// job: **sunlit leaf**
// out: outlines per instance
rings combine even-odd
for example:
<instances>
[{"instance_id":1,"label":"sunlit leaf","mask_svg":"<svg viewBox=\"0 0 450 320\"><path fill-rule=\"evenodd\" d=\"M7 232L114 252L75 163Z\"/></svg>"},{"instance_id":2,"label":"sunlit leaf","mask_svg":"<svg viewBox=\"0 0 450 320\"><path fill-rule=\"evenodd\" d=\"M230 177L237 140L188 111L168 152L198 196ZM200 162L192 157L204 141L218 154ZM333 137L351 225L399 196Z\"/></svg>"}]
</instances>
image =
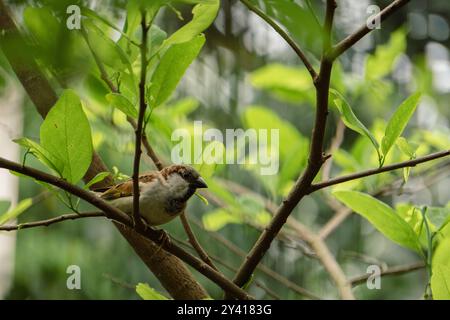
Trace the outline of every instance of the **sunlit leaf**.
<instances>
[{"instance_id":1,"label":"sunlit leaf","mask_svg":"<svg viewBox=\"0 0 450 320\"><path fill-rule=\"evenodd\" d=\"M28 198L19 202L16 206L11 208L5 213L0 216L0 226L11 220L16 218L27 210L32 206L33 202L32 198Z\"/></svg>"},{"instance_id":2,"label":"sunlit leaf","mask_svg":"<svg viewBox=\"0 0 450 320\"><path fill-rule=\"evenodd\" d=\"M235 215L224 209L217 209L207 213L202 216L202 221L205 228L210 231L217 231L223 228L229 224L242 224L243 222L242 218L236 215Z\"/></svg>"},{"instance_id":3,"label":"sunlit leaf","mask_svg":"<svg viewBox=\"0 0 450 320\"><path fill-rule=\"evenodd\" d=\"M92 185L96 184L102 181L110 175L110 172L101 172L99 173L87 183L86 183L84 187L85 189L89 189Z\"/></svg>"},{"instance_id":4,"label":"sunlit leaf","mask_svg":"<svg viewBox=\"0 0 450 320\"><path fill-rule=\"evenodd\" d=\"M49 168L61 175L64 169L64 163L58 157L53 155L37 143L27 138L21 138L13 140L13 141L23 147L27 148L29 152L33 155L40 161Z\"/></svg>"},{"instance_id":5,"label":"sunlit leaf","mask_svg":"<svg viewBox=\"0 0 450 320\"><path fill-rule=\"evenodd\" d=\"M438 300L450 300L450 268L446 265L439 264L435 263L432 268L431 286L433 297L433 299Z\"/></svg>"},{"instance_id":6,"label":"sunlit leaf","mask_svg":"<svg viewBox=\"0 0 450 320\"><path fill-rule=\"evenodd\" d=\"M202 3L196 5L192 11L193 17L191 21L179 29L174 33L164 42L164 46L168 46L185 42L190 41L196 37L208 28L212 24L216 17L220 4L220 0L216 0L212 1L209 1Z\"/></svg>"},{"instance_id":7,"label":"sunlit leaf","mask_svg":"<svg viewBox=\"0 0 450 320\"><path fill-rule=\"evenodd\" d=\"M354 211L367 219L375 228L392 241L400 245L420 253L421 252L421 248L418 237L408 223L401 218L391 207L367 194L355 191L335 191L333 194L336 198Z\"/></svg>"},{"instance_id":8,"label":"sunlit leaf","mask_svg":"<svg viewBox=\"0 0 450 320\"><path fill-rule=\"evenodd\" d=\"M334 97L333 101L341 116L342 120L347 127L356 132L360 134L369 138L376 150L379 154L379 145L377 141L370 131L364 126L356 116L353 111L349 104L343 96L337 91L333 89L330 89L330 94Z\"/></svg>"},{"instance_id":9,"label":"sunlit leaf","mask_svg":"<svg viewBox=\"0 0 450 320\"><path fill-rule=\"evenodd\" d=\"M397 109L392 116L387 125L383 139L382 138L381 148L384 159L388 153L393 145L403 132L406 127L418 104L420 100L421 94L419 93L415 93L405 100Z\"/></svg>"},{"instance_id":10,"label":"sunlit leaf","mask_svg":"<svg viewBox=\"0 0 450 320\"><path fill-rule=\"evenodd\" d=\"M138 112L136 108L126 97L119 93L110 93L106 95L106 99L111 105L112 106L118 109L124 113L128 116L132 118L137 118L138 114Z\"/></svg>"},{"instance_id":11,"label":"sunlit leaf","mask_svg":"<svg viewBox=\"0 0 450 320\"><path fill-rule=\"evenodd\" d=\"M189 66L198 55L205 42L204 36L200 35L187 42L172 45L164 55L152 76L150 91L151 99L150 103L151 107L155 108L165 102L170 96L175 89L181 79Z\"/></svg>"},{"instance_id":12,"label":"sunlit leaf","mask_svg":"<svg viewBox=\"0 0 450 320\"><path fill-rule=\"evenodd\" d=\"M382 78L391 72L394 66L394 64L398 56L404 52L406 48L406 37L404 29L399 29L392 33L389 41L387 44L378 46L374 54L373 55L369 55L366 61L366 80L373 80Z\"/></svg>"},{"instance_id":13,"label":"sunlit leaf","mask_svg":"<svg viewBox=\"0 0 450 320\"><path fill-rule=\"evenodd\" d=\"M72 183L78 182L83 176L91 163L93 151L90 125L83 110L80 100L75 92L71 90L65 90L56 104L50 110L41 127L40 134L42 147L49 152L52 156L61 160L64 165L62 175L66 179Z\"/></svg>"},{"instance_id":14,"label":"sunlit leaf","mask_svg":"<svg viewBox=\"0 0 450 320\"><path fill-rule=\"evenodd\" d=\"M302 100L308 99L312 92L313 85L309 72L304 68L287 66L279 64L269 64L251 73L250 81L255 88L266 90L275 95L279 99L284 101L297 103Z\"/></svg>"},{"instance_id":15,"label":"sunlit leaf","mask_svg":"<svg viewBox=\"0 0 450 320\"><path fill-rule=\"evenodd\" d=\"M139 283L136 287L136 291L139 296L144 300L169 300L169 299L149 286L148 284L144 283Z\"/></svg>"}]
</instances>

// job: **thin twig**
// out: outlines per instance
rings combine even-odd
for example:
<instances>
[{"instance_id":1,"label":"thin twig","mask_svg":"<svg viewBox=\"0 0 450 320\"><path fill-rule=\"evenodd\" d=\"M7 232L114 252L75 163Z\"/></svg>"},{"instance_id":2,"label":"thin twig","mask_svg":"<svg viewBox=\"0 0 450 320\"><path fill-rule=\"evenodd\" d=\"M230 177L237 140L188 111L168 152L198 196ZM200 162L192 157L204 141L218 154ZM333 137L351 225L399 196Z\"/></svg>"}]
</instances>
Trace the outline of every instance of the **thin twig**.
<instances>
[{"instance_id":1,"label":"thin twig","mask_svg":"<svg viewBox=\"0 0 450 320\"><path fill-rule=\"evenodd\" d=\"M357 42L374 29L369 28L367 23L361 27L354 33L350 35L333 47L328 57L332 60L334 60L347 50L353 46ZM382 22L396 11L408 3L411 0L396 0L386 7L382 11L372 18L374 22L378 20Z\"/></svg>"},{"instance_id":2,"label":"thin twig","mask_svg":"<svg viewBox=\"0 0 450 320\"><path fill-rule=\"evenodd\" d=\"M43 220L32 222L23 223L15 225L10 225L0 226L0 231L10 231L26 229L38 227L47 227L53 224L69 220L75 220L84 218L97 217L105 217L105 214L102 212L86 212L84 213L80 213L64 214L60 216L52 218L45 220Z\"/></svg>"},{"instance_id":3,"label":"thin twig","mask_svg":"<svg viewBox=\"0 0 450 320\"><path fill-rule=\"evenodd\" d=\"M347 300L354 300L355 298L352 291L345 274L326 244L320 237L308 229L308 228L297 221L291 218L290 219L290 226L294 227L297 231L300 237L308 242L314 250L322 264L326 270L330 277L334 282L339 291L341 298Z\"/></svg>"},{"instance_id":4,"label":"thin twig","mask_svg":"<svg viewBox=\"0 0 450 320\"><path fill-rule=\"evenodd\" d=\"M269 295L278 300L282 299L272 290L268 288L261 282L255 279L253 282L254 285L259 287L263 290ZM237 272L237 268L234 267L229 264L222 259L214 255L211 255L211 259L215 261L227 269L233 272ZM183 246L187 248L191 249L195 251L195 249L186 242L178 239L174 237L174 240Z\"/></svg>"},{"instance_id":5,"label":"thin twig","mask_svg":"<svg viewBox=\"0 0 450 320\"><path fill-rule=\"evenodd\" d=\"M142 41L140 46L141 62L141 67L139 89L139 110L137 126L135 130L136 139L135 140L135 149L133 169L133 220L136 227L144 227L140 217L139 202L140 195L139 184L139 174L140 162L142 151L141 146L142 138L142 134L144 126L144 119L147 106L145 99L145 86L146 82L148 61L147 58L147 54L148 32L150 28L146 20L146 12L143 10L141 19Z\"/></svg>"},{"instance_id":6,"label":"thin twig","mask_svg":"<svg viewBox=\"0 0 450 320\"><path fill-rule=\"evenodd\" d=\"M184 210L183 212L180 216L184 229L192 246L199 255L202 260L210 266L217 271L219 270L217 268L211 260L206 252L202 247L196 237L194 233L189 224L186 213Z\"/></svg>"},{"instance_id":7,"label":"thin twig","mask_svg":"<svg viewBox=\"0 0 450 320\"><path fill-rule=\"evenodd\" d=\"M425 268L425 264L422 260L411 264L395 266L389 268L385 270L380 273L380 276L397 275L398 275L418 270ZM355 286L364 283L372 274L368 273L370 274L363 274L349 279L349 284L350 282L352 286Z\"/></svg>"},{"instance_id":8,"label":"thin twig","mask_svg":"<svg viewBox=\"0 0 450 320\"><path fill-rule=\"evenodd\" d=\"M106 84L109 88L112 93L120 93L119 89L115 86L108 75L103 63L93 48L90 42L86 32L83 28L81 31L84 38L100 72L100 77ZM157 169L160 170L164 168L163 164L150 144L146 135L145 130L143 130L141 139L144 147L148 156L153 162ZM128 116L127 115L127 120L133 128L135 130L137 130L138 125L134 119Z\"/></svg>"},{"instance_id":9,"label":"thin twig","mask_svg":"<svg viewBox=\"0 0 450 320\"><path fill-rule=\"evenodd\" d=\"M257 270L258 270L286 287L296 293L300 295L308 298L314 300L321 300L318 296L306 289L297 285L297 284L263 264L261 263L257 265ZM229 240L218 233L206 230L201 223L197 219L189 219L198 227L207 233L212 238L217 241L230 251L236 255L242 258L246 258L246 253L241 249Z\"/></svg>"},{"instance_id":10,"label":"thin twig","mask_svg":"<svg viewBox=\"0 0 450 320\"><path fill-rule=\"evenodd\" d=\"M340 177L331 179L327 181L321 182L316 184L312 184L308 191L309 194L318 190L332 186L338 184L370 176L379 174L385 172L393 171L399 169L409 167L414 167L419 164L425 163L433 160L446 157L450 155L450 150L438 152L422 157L412 160L402 162L386 166L380 168L372 169L361 172Z\"/></svg>"},{"instance_id":11,"label":"thin twig","mask_svg":"<svg viewBox=\"0 0 450 320\"><path fill-rule=\"evenodd\" d=\"M134 226L132 219L126 214L117 208L104 201L104 200L92 193L55 176L46 173L8 160L0 157L0 168L7 169L33 178L39 181L45 182L64 190L86 201L97 208L103 211L108 218L116 221L128 227L133 228ZM146 228L142 229L138 228L134 231L161 246L162 249L176 256L188 264L222 288L225 291L240 299L252 299L252 297L239 287L234 284L220 273L213 269L202 261L171 242L169 237L161 237L161 232L150 228Z\"/></svg>"},{"instance_id":12,"label":"thin twig","mask_svg":"<svg viewBox=\"0 0 450 320\"><path fill-rule=\"evenodd\" d=\"M289 45L295 52L301 60L307 69L311 76L314 82L318 76L312 65L300 47L296 44L295 40L292 39L287 32L286 32L270 17L260 9L248 0L240 0L248 9L256 14L260 17L276 31Z\"/></svg>"}]
</instances>

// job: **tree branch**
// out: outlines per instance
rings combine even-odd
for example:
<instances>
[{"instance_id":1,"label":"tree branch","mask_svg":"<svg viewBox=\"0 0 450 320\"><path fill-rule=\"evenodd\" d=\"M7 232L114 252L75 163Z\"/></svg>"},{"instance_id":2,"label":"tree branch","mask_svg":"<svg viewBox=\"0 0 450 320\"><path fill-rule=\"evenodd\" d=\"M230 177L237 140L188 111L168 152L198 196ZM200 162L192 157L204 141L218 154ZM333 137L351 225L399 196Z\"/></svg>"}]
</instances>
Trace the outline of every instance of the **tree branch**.
<instances>
[{"instance_id":1,"label":"tree branch","mask_svg":"<svg viewBox=\"0 0 450 320\"><path fill-rule=\"evenodd\" d=\"M340 177L332 179L326 181L311 185L308 194L309 194L318 190L338 184L358 179L365 177L379 174L385 172L387 172L407 167L413 167L419 164L431 161L437 159L449 156L450 154L450 150L438 152L422 157L416 159L403 162L361 172Z\"/></svg>"},{"instance_id":2,"label":"tree branch","mask_svg":"<svg viewBox=\"0 0 450 320\"><path fill-rule=\"evenodd\" d=\"M23 223L16 225L10 225L0 226L0 231L10 231L26 229L38 227L47 227L53 224L69 220L75 220L84 218L95 217L103 217L106 215L102 212L88 212L84 213L80 213L66 214L56 217L45 220Z\"/></svg>"},{"instance_id":3,"label":"tree branch","mask_svg":"<svg viewBox=\"0 0 450 320\"><path fill-rule=\"evenodd\" d=\"M2 158L0 158L0 168L4 168L34 178L39 181L45 182L64 190L86 201L104 212L105 216L122 224L129 227L133 227L133 222L130 217L118 209L112 206L93 193L85 190L62 179L35 169L18 164ZM240 299L249 299L253 298L243 290L234 284L202 261L187 252L181 248L175 245L170 241L161 237L162 233L150 228L136 229L134 230L146 238L151 240L157 244L163 249L184 261L218 285L227 292Z\"/></svg>"},{"instance_id":4,"label":"tree branch","mask_svg":"<svg viewBox=\"0 0 450 320\"><path fill-rule=\"evenodd\" d=\"M139 200L140 196L139 183L139 177L140 161L142 152L141 145L145 113L147 106L145 99L145 88L148 62L147 57L147 46L149 26L147 25L146 18L146 12L142 10L141 15L142 15L141 20L142 42L140 46L141 62L141 67L139 89L139 110L137 126L135 130L135 148L133 170L133 222L137 228L142 228L143 224L140 215Z\"/></svg>"},{"instance_id":5,"label":"tree branch","mask_svg":"<svg viewBox=\"0 0 450 320\"><path fill-rule=\"evenodd\" d=\"M311 76L314 82L318 76L312 65L302 50L290 36L270 17L260 9L248 0L240 0L248 9L256 14L260 17L276 31L289 45L295 52L301 60L307 69Z\"/></svg>"},{"instance_id":6,"label":"tree branch","mask_svg":"<svg viewBox=\"0 0 450 320\"><path fill-rule=\"evenodd\" d=\"M397 275L398 275L418 270L425 268L425 264L422 260L411 264L396 266L388 268L388 269L381 272L380 276ZM353 286L355 286L365 282L369 277L373 275L374 274L367 273L369 274L363 274L359 276L356 276L350 279L349 278L349 283Z\"/></svg>"},{"instance_id":7,"label":"tree branch","mask_svg":"<svg viewBox=\"0 0 450 320\"><path fill-rule=\"evenodd\" d=\"M334 46L329 54L329 59L334 60L350 48L357 42L373 30L368 27L367 23L361 27L354 33L350 35L340 42L335 46ZM396 11L411 1L409 0L396 0L389 5L373 18L374 21L379 19L381 23L382 22Z\"/></svg>"},{"instance_id":8,"label":"tree branch","mask_svg":"<svg viewBox=\"0 0 450 320\"><path fill-rule=\"evenodd\" d=\"M325 25L325 29L328 33L329 40L325 39L321 64L320 72L316 82L316 95L317 99L316 116L315 124L313 130L308 164L303 174L296 183L286 199L284 200L271 221L259 238L253 247L233 280L239 287L243 286L248 280L256 267L260 262L279 232L294 209L301 200L307 193L314 179L327 158L323 154L323 144L326 126L326 122L328 113L328 94L330 82L332 66L332 62L328 60L325 54L326 46L331 40L331 26L336 6L335 0L327 0L327 11Z\"/></svg>"},{"instance_id":9,"label":"tree branch","mask_svg":"<svg viewBox=\"0 0 450 320\"><path fill-rule=\"evenodd\" d=\"M301 296L303 296L313 300L320 300L320 297L306 289L298 285L282 275L261 263L257 266L257 270L288 288L289 289ZM217 241L230 251L241 258L245 258L247 254L243 250L226 238L219 233L206 230L198 220L192 219L195 225L202 229L204 231L213 239Z\"/></svg>"},{"instance_id":10,"label":"tree branch","mask_svg":"<svg viewBox=\"0 0 450 320\"><path fill-rule=\"evenodd\" d=\"M187 218L187 214L184 210L180 216L180 218L182 223L185 231L188 237L190 243L197 253L199 254L200 258L212 268L217 271L219 271L209 257L207 253L202 247L196 237L191 227Z\"/></svg>"}]
</instances>

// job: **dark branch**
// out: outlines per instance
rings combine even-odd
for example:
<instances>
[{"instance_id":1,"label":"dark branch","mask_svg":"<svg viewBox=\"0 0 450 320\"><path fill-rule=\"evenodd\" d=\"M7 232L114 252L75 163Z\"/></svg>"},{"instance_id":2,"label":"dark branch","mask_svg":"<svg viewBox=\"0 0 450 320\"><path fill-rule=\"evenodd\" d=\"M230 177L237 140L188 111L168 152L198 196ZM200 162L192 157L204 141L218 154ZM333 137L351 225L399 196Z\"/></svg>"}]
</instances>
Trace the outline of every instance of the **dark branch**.
<instances>
[{"instance_id":1,"label":"dark branch","mask_svg":"<svg viewBox=\"0 0 450 320\"><path fill-rule=\"evenodd\" d=\"M431 161L437 159L449 156L450 154L450 150L447 150L431 154L420 158L386 166L361 172L340 177L336 178L323 182L311 185L311 186L308 192L309 194L318 190L334 185L358 179L365 177L395 170L408 167L413 167L419 164Z\"/></svg>"},{"instance_id":2,"label":"dark branch","mask_svg":"<svg viewBox=\"0 0 450 320\"><path fill-rule=\"evenodd\" d=\"M57 217L39 221L23 223L16 225L10 225L0 226L0 231L10 231L26 229L38 227L47 227L53 224L69 220L75 220L84 218L95 217L103 217L106 215L102 212L88 212L84 213L65 214Z\"/></svg>"},{"instance_id":3,"label":"dark branch","mask_svg":"<svg viewBox=\"0 0 450 320\"><path fill-rule=\"evenodd\" d=\"M418 270L422 269L425 267L425 263L422 261L418 261L418 262L406 265L403 265L391 267L386 270L381 272L380 276L397 275L398 275ZM373 275L374 274L369 273L367 274L363 274L359 276L354 277L350 279L349 280L352 286L355 286L365 282L369 277Z\"/></svg>"},{"instance_id":4,"label":"dark branch","mask_svg":"<svg viewBox=\"0 0 450 320\"><path fill-rule=\"evenodd\" d=\"M209 257L207 253L202 247L196 237L190 225L186 215L185 211L181 214L180 218L183 225L185 231L188 237L190 243L195 250L199 255L202 260L209 265L209 266L217 271L219 271Z\"/></svg>"},{"instance_id":5,"label":"dark branch","mask_svg":"<svg viewBox=\"0 0 450 320\"><path fill-rule=\"evenodd\" d=\"M350 48L357 42L373 30L368 27L367 23L361 27L354 33L350 35L340 42L335 46L333 48L329 55L329 59L333 60L340 56L343 53ZM382 22L400 8L407 4L411 0L396 0L389 5L385 8L377 15L372 19Z\"/></svg>"},{"instance_id":6,"label":"dark branch","mask_svg":"<svg viewBox=\"0 0 450 320\"><path fill-rule=\"evenodd\" d=\"M139 200L140 196L139 183L139 178L140 162L142 151L141 146L142 134L144 127L144 119L147 106L145 99L145 86L146 82L148 61L147 58L147 47L149 26L147 25L146 18L146 12L143 10L141 19L142 41L140 46L141 62L141 67L139 89L139 110L137 126L135 130L136 139L135 140L135 148L133 170L133 221L136 227L141 228L143 227L139 212Z\"/></svg>"},{"instance_id":7,"label":"dark branch","mask_svg":"<svg viewBox=\"0 0 450 320\"><path fill-rule=\"evenodd\" d=\"M318 76L316 72L308 59L302 50L290 36L270 17L266 14L260 9L248 0L240 0L248 9L256 14L260 17L276 31L289 45L295 52L301 60L307 69L311 76L314 81Z\"/></svg>"},{"instance_id":8,"label":"dark branch","mask_svg":"<svg viewBox=\"0 0 450 320\"><path fill-rule=\"evenodd\" d=\"M323 54L321 64L320 72L316 83L316 116L315 123L312 134L312 139L307 167L302 175L296 183L286 199L284 200L271 221L259 238L253 247L233 280L239 287L243 286L248 280L278 234L288 218L296 206L307 193L314 179L318 173L326 158L323 154L323 144L328 113L328 94L330 83L332 66L332 62L327 60L326 55ZM336 3L332 0L327 0L327 11L325 25L325 29L328 33L324 42L325 45L331 41L331 26L336 7ZM327 47L323 47L323 52L325 53Z\"/></svg>"}]
</instances>

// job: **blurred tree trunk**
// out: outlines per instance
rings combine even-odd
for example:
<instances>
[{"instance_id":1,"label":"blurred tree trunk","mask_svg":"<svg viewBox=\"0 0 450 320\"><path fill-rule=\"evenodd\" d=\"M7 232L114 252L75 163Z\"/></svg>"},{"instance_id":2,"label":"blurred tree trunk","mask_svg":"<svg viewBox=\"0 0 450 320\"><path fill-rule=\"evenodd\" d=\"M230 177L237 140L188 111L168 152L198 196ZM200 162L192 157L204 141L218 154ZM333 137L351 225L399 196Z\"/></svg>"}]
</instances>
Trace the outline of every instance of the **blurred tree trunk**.
<instances>
[{"instance_id":1,"label":"blurred tree trunk","mask_svg":"<svg viewBox=\"0 0 450 320\"><path fill-rule=\"evenodd\" d=\"M8 85L3 90L0 88L3 92L0 96L0 155L5 158L15 161L20 161L20 151L18 145L12 142L11 140L21 135L22 129L23 115L21 107L22 101L22 95L17 88L17 84L12 81L7 81ZM0 299L4 298L9 290L13 279L14 273L15 248L16 244L16 232L1 232L0 237ZM17 205L19 191L18 184L18 177L5 170L0 170L0 200L10 201L12 206ZM13 220L11 223L16 224Z\"/></svg>"}]
</instances>

